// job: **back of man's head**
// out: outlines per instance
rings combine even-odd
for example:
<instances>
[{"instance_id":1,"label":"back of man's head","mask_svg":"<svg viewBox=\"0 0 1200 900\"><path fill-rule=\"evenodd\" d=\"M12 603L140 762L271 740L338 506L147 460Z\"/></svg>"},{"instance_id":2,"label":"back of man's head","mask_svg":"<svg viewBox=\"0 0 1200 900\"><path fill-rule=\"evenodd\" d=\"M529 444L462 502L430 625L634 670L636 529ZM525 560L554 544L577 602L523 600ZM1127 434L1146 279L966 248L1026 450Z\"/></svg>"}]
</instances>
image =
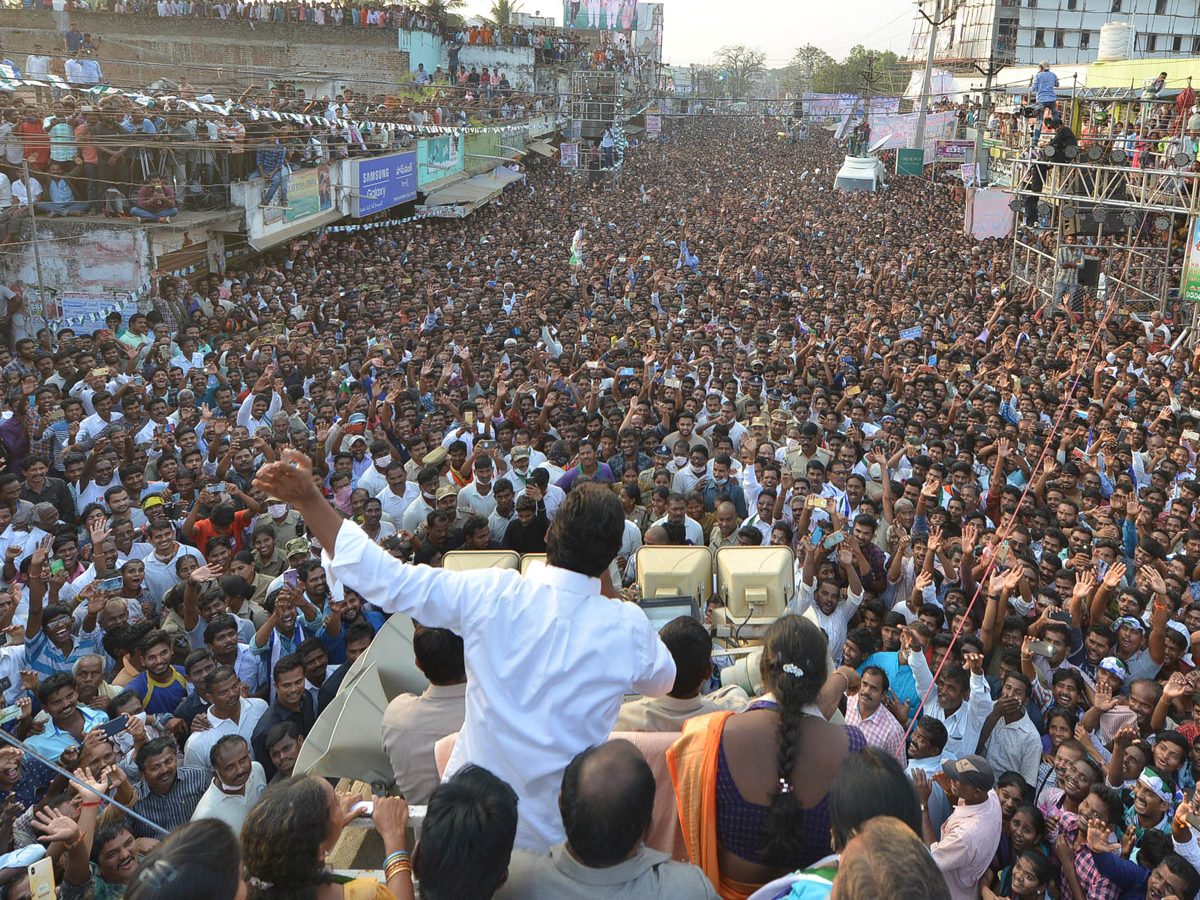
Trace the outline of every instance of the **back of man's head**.
<instances>
[{"instance_id":1,"label":"back of man's head","mask_svg":"<svg viewBox=\"0 0 1200 900\"><path fill-rule=\"evenodd\" d=\"M862 826L843 851L836 880L836 894L839 900L949 900L950 894L944 877L921 839L907 825L893 817L882 816L870 819Z\"/></svg>"},{"instance_id":2,"label":"back of man's head","mask_svg":"<svg viewBox=\"0 0 1200 900\"><path fill-rule=\"evenodd\" d=\"M703 625L690 616L681 616L665 624L658 635L676 663L676 677L670 696L677 699L688 699L697 695L703 684L712 674L711 657L712 640Z\"/></svg>"},{"instance_id":3,"label":"back of man's head","mask_svg":"<svg viewBox=\"0 0 1200 900\"><path fill-rule=\"evenodd\" d=\"M481 767L468 765L435 789L429 801L421 838L414 850L412 860L415 877L419 878L423 900L483 900L491 897L506 879L518 822L517 808L518 798L511 786Z\"/></svg>"},{"instance_id":4,"label":"back of man's head","mask_svg":"<svg viewBox=\"0 0 1200 900\"><path fill-rule=\"evenodd\" d=\"M464 644L462 637L449 630L416 625L414 630L413 645L415 660L422 673L435 685L459 684L465 677Z\"/></svg>"},{"instance_id":5,"label":"back of man's head","mask_svg":"<svg viewBox=\"0 0 1200 900\"><path fill-rule=\"evenodd\" d=\"M574 758L565 771L559 801L568 844L573 855L586 866L593 868L608 868L626 859L644 838L651 821L656 786L650 766L637 748L627 741L615 740L583 751Z\"/></svg>"},{"instance_id":6,"label":"back of man's head","mask_svg":"<svg viewBox=\"0 0 1200 900\"><path fill-rule=\"evenodd\" d=\"M552 565L592 577L599 577L608 567L619 551L624 531L624 513L616 494L607 486L588 483L576 483L558 508L546 536L548 562Z\"/></svg>"}]
</instances>

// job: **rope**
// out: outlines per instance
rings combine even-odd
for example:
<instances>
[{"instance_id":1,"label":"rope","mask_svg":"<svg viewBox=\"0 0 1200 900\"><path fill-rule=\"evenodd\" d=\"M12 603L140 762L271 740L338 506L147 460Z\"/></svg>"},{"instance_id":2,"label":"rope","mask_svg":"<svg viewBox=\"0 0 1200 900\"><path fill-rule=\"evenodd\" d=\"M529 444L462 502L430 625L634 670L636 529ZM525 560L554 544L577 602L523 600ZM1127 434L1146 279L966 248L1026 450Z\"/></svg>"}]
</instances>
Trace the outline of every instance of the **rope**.
<instances>
[{"instance_id":1,"label":"rope","mask_svg":"<svg viewBox=\"0 0 1200 900\"><path fill-rule=\"evenodd\" d=\"M1050 448L1051 444L1083 375L1083 369L1099 342L1101 329L1097 330L1088 349L1080 361L1080 371L1075 377L1044 444L1042 453L1032 470L1017 506L1020 511ZM970 613L998 562L998 552L993 554L977 584L976 589L964 613ZM939 676L951 656L948 651L932 675L931 682L916 709L923 709L936 685ZM997 548L1006 540L1017 520L1014 514L996 544ZM951 649L957 643L967 620L964 614L952 638ZM904 738L906 743L920 717L913 715L905 732ZM1126 260L1126 265L1121 277L1123 281L1128 272L1131 258ZM1142 227L1149 216L1148 211L1143 217ZM1115 298L1109 302L1116 303Z\"/></svg>"},{"instance_id":2,"label":"rope","mask_svg":"<svg viewBox=\"0 0 1200 900\"><path fill-rule=\"evenodd\" d=\"M92 788L48 758L31 748L24 742L16 738L7 731L0 729L0 739L37 760L58 774L64 776L72 783L91 792ZM168 830L144 817L112 798L106 798L109 804L119 809L132 818L165 836Z\"/></svg>"}]
</instances>

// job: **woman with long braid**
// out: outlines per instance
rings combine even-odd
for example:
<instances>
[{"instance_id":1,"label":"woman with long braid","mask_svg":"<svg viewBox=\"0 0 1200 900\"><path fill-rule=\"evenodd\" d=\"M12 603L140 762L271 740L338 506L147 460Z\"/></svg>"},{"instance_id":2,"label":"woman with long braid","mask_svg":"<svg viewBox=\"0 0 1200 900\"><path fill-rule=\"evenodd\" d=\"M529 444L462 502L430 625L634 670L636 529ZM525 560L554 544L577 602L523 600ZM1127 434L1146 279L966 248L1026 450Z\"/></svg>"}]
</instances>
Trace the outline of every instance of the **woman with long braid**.
<instances>
[{"instance_id":1,"label":"woman with long braid","mask_svg":"<svg viewBox=\"0 0 1200 900\"><path fill-rule=\"evenodd\" d=\"M832 724L826 720L836 708L836 700L857 677L845 667L832 671L825 635L809 619L789 614L772 623L764 635L760 669L766 693L738 714L721 712L690 720L668 756L677 795L681 823L692 862L702 867L723 899L742 900L768 881L819 860L830 852L829 788L843 760L867 745L858 727Z\"/></svg>"}]
</instances>

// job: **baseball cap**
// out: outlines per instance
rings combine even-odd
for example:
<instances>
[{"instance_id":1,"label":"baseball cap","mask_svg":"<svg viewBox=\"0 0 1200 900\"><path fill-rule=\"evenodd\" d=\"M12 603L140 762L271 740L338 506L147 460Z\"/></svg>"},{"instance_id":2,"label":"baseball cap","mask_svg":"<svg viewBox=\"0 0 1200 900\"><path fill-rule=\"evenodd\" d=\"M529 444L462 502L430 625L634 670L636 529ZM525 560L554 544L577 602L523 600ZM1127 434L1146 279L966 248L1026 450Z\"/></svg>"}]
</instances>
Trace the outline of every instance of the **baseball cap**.
<instances>
[{"instance_id":1,"label":"baseball cap","mask_svg":"<svg viewBox=\"0 0 1200 900\"><path fill-rule=\"evenodd\" d=\"M947 760L942 764L943 771L951 780L964 783L979 790L989 790L993 787L995 779L993 769L989 763L983 756L976 754L971 754L956 760Z\"/></svg>"},{"instance_id":2,"label":"baseball cap","mask_svg":"<svg viewBox=\"0 0 1200 900\"><path fill-rule=\"evenodd\" d=\"M1145 634L1145 624L1139 619L1133 616L1121 616L1113 624L1113 629L1116 630L1122 627L1127 627L1137 631L1141 634Z\"/></svg>"},{"instance_id":3,"label":"baseball cap","mask_svg":"<svg viewBox=\"0 0 1200 900\"><path fill-rule=\"evenodd\" d=\"M457 491L454 487L444 486L438 489L435 496L435 500L439 501L448 497L457 497Z\"/></svg>"},{"instance_id":4,"label":"baseball cap","mask_svg":"<svg viewBox=\"0 0 1200 900\"><path fill-rule=\"evenodd\" d=\"M1128 673L1125 663L1116 656L1110 656L1103 658L1097 669L1105 671L1121 679L1125 679Z\"/></svg>"},{"instance_id":5,"label":"baseball cap","mask_svg":"<svg viewBox=\"0 0 1200 900\"><path fill-rule=\"evenodd\" d=\"M285 555L288 557L302 553L307 554L310 550L310 544L306 538L296 538L287 542L285 546Z\"/></svg>"},{"instance_id":6,"label":"baseball cap","mask_svg":"<svg viewBox=\"0 0 1200 900\"><path fill-rule=\"evenodd\" d=\"M530 458L531 454L530 448L526 446L518 446L513 448L511 455L511 459L526 459Z\"/></svg>"}]
</instances>

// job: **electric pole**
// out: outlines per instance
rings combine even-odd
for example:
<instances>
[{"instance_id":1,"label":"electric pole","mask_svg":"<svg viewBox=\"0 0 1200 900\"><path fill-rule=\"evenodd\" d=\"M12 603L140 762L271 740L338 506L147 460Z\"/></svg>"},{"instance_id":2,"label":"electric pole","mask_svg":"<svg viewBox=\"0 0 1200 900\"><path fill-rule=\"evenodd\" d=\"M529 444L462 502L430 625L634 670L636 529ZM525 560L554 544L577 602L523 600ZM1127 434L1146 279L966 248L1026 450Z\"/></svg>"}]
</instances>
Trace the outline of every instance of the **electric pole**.
<instances>
[{"instance_id":1,"label":"electric pole","mask_svg":"<svg viewBox=\"0 0 1200 900\"><path fill-rule=\"evenodd\" d=\"M976 121L976 132L974 152L974 162L977 167L979 183L981 186L984 174L981 158L984 129L987 123L990 106L990 91L993 79L1005 66L1001 64L997 64L994 55L989 58L988 65L986 69L975 63L974 68L985 76L985 83L982 103L979 117Z\"/></svg>"},{"instance_id":2,"label":"electric pole","mask_svg":"<svg viewBox=\"0 0 1200 900\"><path fill-rule=\"evenodd\" d=\"M915 134L915 149L921 149L924 153L924 143L927 109L931 93L931 79L936 47L937 32L940 26L954 17L956 13L956 5L953 0L946 0L947 12L943 15L943 0L935 0L934 16L929 16L918 4L918 12L930 25L929 45L919 101L920 105Z\"/></svg>"},{"instance_id":3,"label":"electric pole","mask_svg":"<svg viewBox=\"0 0 1200 900\"><path fill-rule=\"evenodd\" d=\"M865 100L863 122L869 125L870 113L870 103L874 84L881 78L874 71L875 53L869 53L867 61L867 70L859 73L865 85ZM866 156L868 143L864 141L859 155Z\"/></svg>"}]
</instances>

